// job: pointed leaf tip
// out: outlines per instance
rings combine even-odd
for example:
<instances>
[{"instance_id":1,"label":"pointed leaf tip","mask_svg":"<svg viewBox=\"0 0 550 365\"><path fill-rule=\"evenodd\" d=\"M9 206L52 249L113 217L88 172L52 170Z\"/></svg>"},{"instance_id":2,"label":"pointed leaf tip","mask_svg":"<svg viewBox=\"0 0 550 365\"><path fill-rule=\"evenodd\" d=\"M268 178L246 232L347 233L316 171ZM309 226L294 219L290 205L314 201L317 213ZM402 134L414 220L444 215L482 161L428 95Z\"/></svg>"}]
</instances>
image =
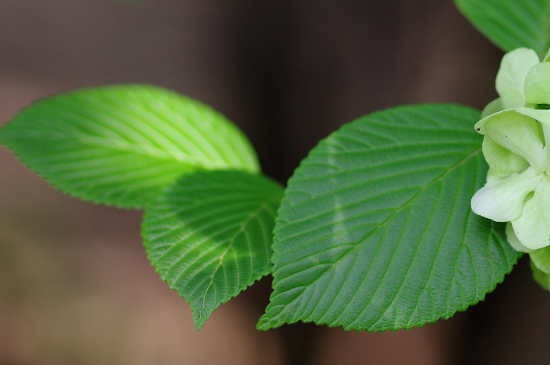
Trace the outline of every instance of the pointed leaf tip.
<instances>
[{"instance_id":1,"label":"pointed leaf tip","mask_svg":"<svg viewBox=\"0 0 550 365\"><path fill-rule=\"evenodd\" d=\"M164 280L190 303L196 327L200 329L215 309L271 271L271 245L275 214L283 193L282 187L264 176L238 171L203 171L183 176L171 185L146 208L143 224L143 237L149 259Z\"/></svg>"}]
</instances>

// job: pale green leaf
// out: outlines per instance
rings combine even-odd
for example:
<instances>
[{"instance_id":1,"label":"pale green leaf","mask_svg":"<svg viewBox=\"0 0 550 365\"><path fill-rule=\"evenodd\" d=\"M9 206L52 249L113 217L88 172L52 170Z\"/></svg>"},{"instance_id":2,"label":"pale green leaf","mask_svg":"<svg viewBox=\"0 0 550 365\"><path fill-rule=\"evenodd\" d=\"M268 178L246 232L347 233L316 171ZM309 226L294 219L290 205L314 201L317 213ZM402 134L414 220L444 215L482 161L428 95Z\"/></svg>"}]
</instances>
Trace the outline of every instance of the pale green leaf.
<instances>
[{"instance_id":1,"label":"pale green leaf","mask_svg":"<svg viewBox=\"0 0 550 365\"><path fill-rule=\"evenodd\" d=\"M539 183L540 175L537 175L533 168L529 168L520 174L514 173L504 178L502 178L495 174L490 177L486 185L481 189L476 192L472 199L471 204L472 210L477 214L498 222L505 222L514 220L521 216L524 211L524 203L528 195L531 195Z\"/></svg>"},{"instance_id":2,"label":"pale green leaf","mask_svg":"<svg viewBox=\"0 0 550 365\"><path fill-rule=\"evenodd\" d=\"M511 222L507 222L506 225L506 229L505 229L507 240L514 249L519 252L528 253L535 251L526 247L520 242L515 233Z\"/></svg>"},{"instance_id":3,"label":"pale green leaf","mask_svg":"<svg viewBox=\"0 0 550 365\"><path fill-rule=\"evenodd\" d=\"M538 269L546 273L550 273L550 246L548 246L543 248L535 250L530 252L530 257L532 261Z\"/></svg>"},{"instance_id":4,"label":"pale green leaf","mask_svg":"<svg viewBox=\"0 0 550 365\"><path fill-rule=\"evenodd\" d=\"M537 65L540 61L535 51L528 48L519 48L504 55L496 78L496 91L500 94L508 89L516 89L523 93L526 77L533 66ZM523 102L521 104L516 106L523 106Z\"/></svg>"},{"instance_id":5,"label":"pale green leaf","mask_svg":"<svg viewBox=\"0 0 550 365\"><path fill-rule=\"evenodd\" d=\"M529 163L524 158L494 142L489 136L485 136L482 147L483 154L491 170L496 173L504 175L512 173L520 173L529 167Z\"/></svg>"},{"instance_id":6,"label":"pale green leaf","mask_svg":"<svg viewBox=\"0 0 550 365\"><path fill-rule=\"evenodd\" d=\"M422 105L400 107L372 114L345 126L320 143L302 163L290 180L277 217L274 233L274 289L270 303L258 325L261 330L299 321L310 322L359 330L381 331L420 326L452 315L485 298L512 268L520 255L506 241L503 223L496 223L476 215L470 209L471 196L486 182L487 166L481 153L482 137L472 128L481 115L477 111L464 107L449 105Z\"/></svg>"},{"instance_id":7,"label":"pale green leaf","mask_svg":"<svg viewBox=\"0 0 550 365\"><path fill-rule=\"evenodd\" d=\"M120 85L85 89L61 94L35 102L15 116L13 120L0 130L0 142L9 147L26 164L60 190L85 200L123 207L141 207L164 186L182 174L199 169L234 169L258 172L259 167L255 153L249 142L239 129L220 114L204 104L160 87L144 85Z\"/></svg>"},{"instance_id":8,"label":"pale green leaf","mask_svg":"<svg viewBox=\"0 0 550 365\"><path fill-rule=\"evenodd\" d=\"M525 82L525 98L527 103L532 104L550 104L550 87L549 83L550 79L550 63L546 62L542 62L532 67L526 77Z\"/></svg>"},{"instance_id":9,"label":"pale green leaf","mask_svg":"<svg viewBox=\"0 0 550 365\"><path fill-rule=\"evenodd\" d=\"M550 274L547 273L539 269L533 261L530 262L530 263L533 276L534 280L544 289L550 291Z\"/></svg>"},{"instance_id":10,"label":"pale green leaf","mask_svg":"<svg viewBox=\"0 0 550 365\"><path fill-rule=\"evenodd\" d=\"M272 236L275 215L284 190L281 186L263 176L237 171L205 171L182 176L146 207L142 233L149 259L164 280L190 303L196 327L200 329L210 315L221 303L225 302L258 279L270 272L272 265L270 261Z\"/></svg>"},{"instance_id":11,"label":"pale green leaf","mask_svg":"<svg viewBox=\"0 0 550 365\"><path fill-rule=\"evenodd\" d=\"M531 68L540 62L538 56L534 50L526 48L518 48L504 55L497 75L495 84L497 92L500 96L502 109L500 110L518 107L523 107L525 104L525 97L524 92L526 76Z\"/></svg>"},{"instance_id":12,"label":"pale green leaf","mask_svg":"<svg viewBox=\"0 0 550 365\"><path fill-rule=\"evenodd\" d=\"M522 108L517 110L505 110L491 115L483 119L475 125L481 134L488 136L492 141L525 159L532 166L540 170L544 164L543 142L544 136L538 122L532 118L521 113ZM511 166L508 170L512 170ZM516 169L519 166L515 165Z\"/></svg>"},{"instance_id":13,"label":"pale green leaf","mask_svg":"<svg viewBox=\"0 0 550 365\"><path fill-rule=\"evenodd\" d=\"M549 183L546 179L535 175L537 179L538 183L533 193L529 195L524 204L522 214L516 219L511 221L515 235L524 246L530 249L537 250L545 247L550 244L550 188ZM523 188L520 184L517 188Z\"/></svg>"},{"instance_id":14,"label":"pale green leaf","mask_svg":"<svg viewBox=\"0 0 550 365\"><path fill-rule=\"evenodd\" d=\"M455 0L456 5L477 29L503 50L507 52L517 48L524 47L534 49L541 59L545 56L550 46L550 0Z\"/></svg>"},{"instance_id":15,"label":"pale green leaf","mask_svg":"<svg viewBox=\"0 0 550 365\"><path fill-rule=\"evenodd\" d=\"M483 109L481 117L483 118L488 116L491 114L495 113L504 109L503 104L502 106L502 101L499 96L499 98L495 99L485 106L485 108Z\"/></svg>"}]
</instances>

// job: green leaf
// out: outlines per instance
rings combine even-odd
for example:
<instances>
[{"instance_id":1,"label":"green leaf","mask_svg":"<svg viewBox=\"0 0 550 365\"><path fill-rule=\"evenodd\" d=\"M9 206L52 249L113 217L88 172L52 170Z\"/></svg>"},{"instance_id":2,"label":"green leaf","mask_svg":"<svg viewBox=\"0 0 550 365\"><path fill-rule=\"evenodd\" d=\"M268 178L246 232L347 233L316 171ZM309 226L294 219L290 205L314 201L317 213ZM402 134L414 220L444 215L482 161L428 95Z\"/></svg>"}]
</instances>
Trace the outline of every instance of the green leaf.
<instances>
[{"instance_id":1,"label":"green leaf","mask_svg":"<svg viewBox=\"0 0 550 365\"><path fill-rule=\"evenodd\" d=\"M550 46L550 0L455 0L456 5L477 29L499 47L506 52L522 47L534 49L542 60Z\"/></svg>"},{"instance_id":2,"label":"green leaf","mask_svg":"<svg viewBox=\"0 0 550 365\"><path fill-rule=\"evenodd\" d=\"M38 101L22 111L0 131L0 142L9 147L25 163L59 189L81 199L122 207L141 207L164 186L183 174L199 169L234 169L258 172L259 167L254 150L240 130L221 115L204 104L163 88L145 85L120 85L85 89L58 95Z\"/></svg>"},{"instance_id":3,"label":"green leaf","mask_svg":"<svg viewBox=\"0 0 550 365\"><path fill-rule=\"evenodd\" d=\"M236 171L205 171L183 176L172 184L146 208L142 233L150 261L170 287L186 298L192 309L196 328L200 329L213 311L219 306L261 277L270 273L272 265L270 261L272 234L276 212L283 194L282 186L262 176Z\"/></svg>"},{"instance_id":4,"label":"green leaf","mask_svg":"<svg viewBox=\"0 0 550 365\"><path fill-rule=\"evenodd\" d=\"M465 107L449 105L422 105L400 107L372 114L346 125L319 144L302 163L290 180L277 217L273 243L274 289L270 303L258 325L261 330L300 320L359 330L381 331L420 326L452 315L483 299L510 271L520 255L506 241L503 224L490 221L474 214L470 208L471 196L485 183L487 168L481 152L482 136L474 131L473 126L480 116L479 112Z\"/></svg>"}]
</instances>

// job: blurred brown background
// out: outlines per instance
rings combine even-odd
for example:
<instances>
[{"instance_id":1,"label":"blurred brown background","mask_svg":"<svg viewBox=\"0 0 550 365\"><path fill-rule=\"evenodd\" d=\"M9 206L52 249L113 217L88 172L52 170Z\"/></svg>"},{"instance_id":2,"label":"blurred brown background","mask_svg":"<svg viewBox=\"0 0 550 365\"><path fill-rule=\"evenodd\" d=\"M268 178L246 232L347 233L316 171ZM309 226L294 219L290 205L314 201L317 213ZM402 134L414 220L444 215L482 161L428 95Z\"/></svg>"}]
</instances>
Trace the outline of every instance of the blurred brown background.
<instances>
[{"instance_id":1,"label":"blurred brown background","mask_svg":"<svg viewBox=\"0 0 550 365\"><path fill-rule=\"evenodd\" d=\"M379 1L294 0L266 1L174 0L122 1L108 0L0 0L0 125L31 101L63 90L113 83L151 83L176 90L213 106L242 128L257 149L265 173L284 183L315 144L345 122L376 110L407 103L432 102L456 102L480 108L495 97L494 80L502 53L475 31L448 0L393 0ZM408 331L369 334L298 324L266 332L255 331L255 324L269 298L270 278L263 280L215 312L200 332L195 331L189 306L163 283L148 263L139 236L140 212L115 210L77 201L57 192L23 166L4 148L0 147L0 365L77 364L513 364L547 364L550 353L545 329L550 325L549 296L528 279L530 274L525 262L485 302L447 321Z\"/></svg>"}]
</instances>

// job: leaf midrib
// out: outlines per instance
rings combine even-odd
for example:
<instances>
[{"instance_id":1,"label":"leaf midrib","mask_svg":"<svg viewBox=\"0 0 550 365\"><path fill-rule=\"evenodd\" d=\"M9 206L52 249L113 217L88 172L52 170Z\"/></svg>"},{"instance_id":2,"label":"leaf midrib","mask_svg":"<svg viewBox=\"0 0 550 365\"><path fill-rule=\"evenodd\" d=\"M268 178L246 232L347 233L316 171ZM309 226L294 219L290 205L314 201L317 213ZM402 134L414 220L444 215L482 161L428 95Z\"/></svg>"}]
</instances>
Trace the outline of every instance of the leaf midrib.
<instances>
[{"instance_id":1,"label":"leaf midrib","mask_svg":"<svg viewBox=\"0 0 550 365\"><path fill-rule=\"evenodd\" d=\"M202 298L202 305L195 308L193 308L195 325L197 329L201 328L203 324L202 315L203 317L203 310L209 311L205 304L208 293L213 284L215 276L219 268L223 266L223 261L226 255L230 250L236 238L246 230L246 226L255 218L264 211L268 211L270 206L276 204L281 198L282 192L278 192L262 203L241 225L239 229L230 240L229 245L219 259L213 261L220 260L212 275L206 277L203 283L208 280L210 281L203 297ZM237 285L236 290L240 291L250 284L241 284L241 276L238 267L238 260L236 260L237 270ZM228 289L227 277L226 275L225 296L219 302L223 303L227 296L232 297L234 291L228 293L227 289ZM186 298L190 299L195 292L201 286L198 285L193 292L188 295L183 294ZM259 272L253 279L256 280L266 273ZM178 281L183 273L182 272L174 282ZM192 307L195 307L195 303L190 303ZM217 291L216 285L213 289ZM214 298L217 299L217 293ZM248 245L250 250L251 245ZM254 270L250 273L253 274ZM250 255L252 260L252 255ZM198 312L198 317L196 316Z\"/></svg>"},{"instance_id":2,"label":"leaf midrib","mask_svg":"<svg viewBox=\"0 0 550 365\"><path fill-rule=\"evenodd\" d=\"M407 204L412 203L415 198L425 190L440 179L441 179L462 163L464 163L468 160L460 160L457 164L452 166L451 169L447 170L439 177L431 182L423 188L417 193L411 199ZM302 231L295 235L285 237L285 240L291 239L306 233L312 232L317 230L323 228L323 226L321 226L309 231ZM323 194L315 196L315 199L323 198L335 192L343 191L343 188L327 192ZM398 176L400 174L395 174L393 175L380 176L373 180L366 180L370 182L372 181L384 179L394 176ZM287 255L292 252L299 249L301 246L295 248L291 250L280 254L281 255ZM466 158L470 158L481 150L481 147L479 147ZM299 203L295 204L287 209L295 208L296 206L305 204L306 201L300 201ZM385 194L386 193L369 196L366 200L374 198ZM397 211L385 220L383 224L384 224L396 214L399 212ZM323 215L330 214L331 210L324 211L319 215ZM303 222L304 220L308 220L308 217L303 220L293 220L293 223L299 222ZM399 191L405 188L402 188L391 191L393 192ZM405 207L405 205L400 208L396 208L399 210ZM338 175L335 173L329 176ZM304 179L300 179L299 181L306 180ZM354 185L358 185L361 183L357 183ZM374 233L375 229L370 233ZM425 158L427 156L420 156ZM431 168L436 168L435 166ZM346 205L342 207L347 207ZM354 203L349 205L356 204ZM318 238L318 240L322 238ZM439 166L436 167L439 168Z\"/></svg>"},{"instance_id":3,"label":"leaf midrib","mask_svg":"<svg viewBox=\"0 0 550 365\"><path fill-rule=\"evenodd\" d=\"M218 163L214 163L211 160L198 158L181 152L178 154L172 154L167 151L157 147L151 146L144 146L119 140L115 143L111 140L101 137L97 137L72 135L71 137L61 134L55 136L50 135L48 139L41 135L35 140L60 142L61 141L77 141L84 145L116 151L120 151L148 157L160 160L166 160L198 167L204 167L209 168L230 166L226 162L222 164ZM25 140L33 139L32 137L26 136Z\"/></svg>"},{"instance_id":4,"label":"leaf midrib","mask_svg":"<svg viewBox=\"0 0 550 365\"><path fill-rule=\"evenodd\" d=\"M410 199L409 201L399 208L376 228L360 241L353 246L349 251L345 253L337 260L319 275L313 282L317 281L349 254L360 246L382 227L386 225L389 221L405 208L411 205L422 193L449 174L457 168L462 165L481 152L481 147L479 147L469 154L463 159L451 167L443 174L428 184ZM300 294L287 304L282 307L286 308L296 301L298 298L303 296L303 291L312 284L307 285L309 286L304 286L304 288ZM273 269L275 283L274 288L278 282L277 273L281 268L276 263ZM287 279L297 273L294 273L290 276L286 276L285 279ZM277 316L285 309L283 309L275 316Z\"/></svg>"}]
</instances>

